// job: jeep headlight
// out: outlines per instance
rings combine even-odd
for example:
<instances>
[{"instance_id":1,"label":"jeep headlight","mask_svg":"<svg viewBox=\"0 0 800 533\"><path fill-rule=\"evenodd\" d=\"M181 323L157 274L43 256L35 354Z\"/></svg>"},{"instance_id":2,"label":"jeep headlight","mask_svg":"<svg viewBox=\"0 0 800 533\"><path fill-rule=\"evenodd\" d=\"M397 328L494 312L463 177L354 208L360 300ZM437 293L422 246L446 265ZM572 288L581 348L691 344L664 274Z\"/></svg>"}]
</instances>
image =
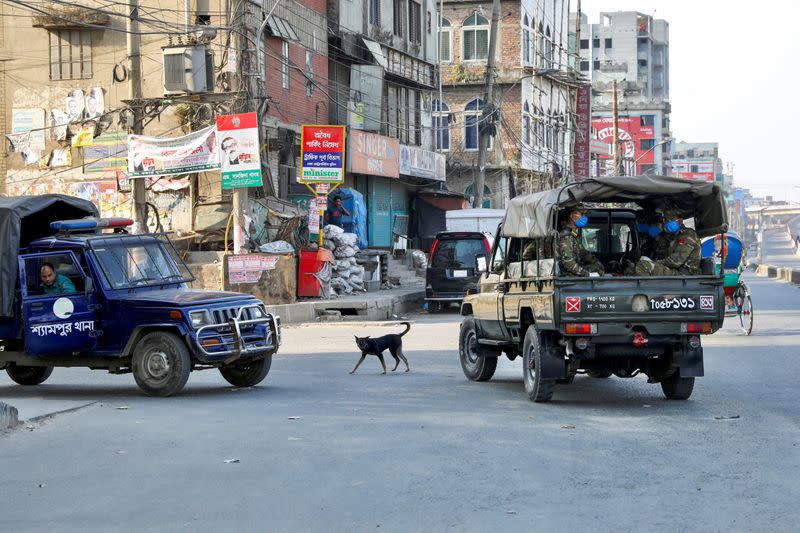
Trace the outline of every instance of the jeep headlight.
<instances>
[{"instance_id":1,"label":"jeep headlight","mask_svg":"<svg viewBox=\"0 0 800 533\"><path fill-rule=\"evenodd\" d=\"M638 294L633 297L632 302L632 311L636 313L643 313L649 311L649 301L646 295Z\"/></svg>"},{"instance_id":2,"label":"jeep headlight","mask_svg":"<svg viewBox=\"0 0 800 533\"><path fill-rule=\"evenodd\" d=\"M210 314L206 309L201 311L194 311L189 313L190 320L193 328L197 329L203 326L211 324L211 319Z\"/></svg>"}]
</instances>

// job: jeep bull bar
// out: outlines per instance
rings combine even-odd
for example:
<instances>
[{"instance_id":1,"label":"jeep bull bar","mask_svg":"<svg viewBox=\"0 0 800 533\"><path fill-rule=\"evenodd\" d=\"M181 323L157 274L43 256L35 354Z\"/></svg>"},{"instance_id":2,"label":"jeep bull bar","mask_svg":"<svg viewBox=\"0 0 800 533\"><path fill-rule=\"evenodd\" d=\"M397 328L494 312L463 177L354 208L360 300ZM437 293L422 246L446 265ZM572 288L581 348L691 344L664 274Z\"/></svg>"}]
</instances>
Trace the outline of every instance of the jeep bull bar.
<instances>
[{"instance_id":1,"label":"jeep bull bar","mask_svg":"<svg viewBox=\"0 0 800 533\"><path fill-rule=\"evenodd\" d=\"M276 316L265 312L259 304L251 304L240 307L235 316L222 323L208 324L200 327L194 333L194 341L200 356L208 362L220 362L220 357L224 357L221 362L226 365L244 357L271 351L276 351L281 342L280 318ZM252 316L264 315L257 318L243 318L245 311L253 308ZM260 325L267 325L267 330L264 332ZM211 332L204 336L203 332Z\"/></svg>"}]
</instances>

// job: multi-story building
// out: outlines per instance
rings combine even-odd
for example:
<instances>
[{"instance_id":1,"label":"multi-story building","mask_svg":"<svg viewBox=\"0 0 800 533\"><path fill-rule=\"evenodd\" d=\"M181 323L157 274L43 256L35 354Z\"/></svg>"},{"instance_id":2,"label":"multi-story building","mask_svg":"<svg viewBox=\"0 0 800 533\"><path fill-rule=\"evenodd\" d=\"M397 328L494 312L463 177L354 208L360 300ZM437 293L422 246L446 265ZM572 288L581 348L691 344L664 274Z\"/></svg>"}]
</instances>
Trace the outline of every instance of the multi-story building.
<instances>
[{"instance_id":1,"label":"multi-story building","mask_svg":"<svg viewBox=\"0 0 800 533\"><path fill-rule=\"evenodd\" d=\"M407 220L412 192L444 180L444 157L434 152L432 125L433 92L436 86L438 10L434 0L369 0L339 1L331 0L328 4L329 40L329 94L331 98L328 113L331 124L345 124L349 126L346 185L363 193L367 206L367 231L370 246L390 246L393 226L397 229Z\"/></svg>"},{"instance_id":2,"label":"multi-story building","mask_svg":"<svg viewBox=\"0 0 800 533\"><path fill-rule=\"evenodd\" d=\"M622 162L622 172L628 175L652 173L669 174L670 111L669 94L669 27L667 22L639 12L624 11L600 14L600 24L589 24L586 15L581 15L579 52L580 56L579 72L591 80L593 92L592 113L593 131L595 138L611 143L613 135L611 127L613 119L613 85L617 86L617 102ZM609 156L601 158L598 171L601 175L613 172L613 159Z\"/></svg>"},{"instance_id":3,"label":"multi-story building","mask_svg":"<svg viewBox=\"0 0 800 533\"><path fill-rule=\"evenodd\" d=\"M575 105L576 74L569 66L569 26L568 3L563 1L504 0L501 4L502 17L499 22L495 62L495 80L493 104L499 111L487 157L483 207L503 208L508 198L518 193L549 187L569 179L573 127L571 119ZM435 98L433 106L437 148L447 155L447 187L473 198L478 165L479 132L485 107L484 86L490 35L491 5L471 0L444 0L440 42L442 98Z\"/></svg>"},{"instance_id":4,"label":"multi-story building","mask_svg":"<svg viewBox=\"0 0 800 533\"><path fill-rule=\"evenodd\" d=\"M142 106L145 136L173 137L213 124L217 114L258 110L263 114L261 154L272 170L264 184L268 194L287 196L286 169L297 165L299 123L327 120L327 6L325 0L296 0L280 2L264 29L263 70L256 57L253 36L275 0L267 0L261 5L242 2L239 14L231 12L223 0L196 0L168 7L154 0L139 0L137 32L142 67L140 103L130 102L128 4L82 0L78 3L52 0L34 5L4 4L0 25L0 130L11 134L12 148L0 161L0 189L7 194L65 193L93 200L105 215L129 215L131 210L127 169L127 135L133 127L132 105ZM148 183L148 201L160 211L165 229L189 231L224 226L230 209L230 190L222 190L219 171L161 178ZM76 133L84 127L94 127L96 136L89 146L75 146Z\"/></svg>"},{"instance_id":5,"label":"multi-story building","mask_svg":"<svg viewBox=\"0 0 800 533\"><path fill-rule=\"evenodd\" d=\"M673 144L671 160L673 174L688 179L715 182L723 186L725 181L722 161L719 156L719 143L700 143L678 142Z\"/></svg>"}]
</instances>

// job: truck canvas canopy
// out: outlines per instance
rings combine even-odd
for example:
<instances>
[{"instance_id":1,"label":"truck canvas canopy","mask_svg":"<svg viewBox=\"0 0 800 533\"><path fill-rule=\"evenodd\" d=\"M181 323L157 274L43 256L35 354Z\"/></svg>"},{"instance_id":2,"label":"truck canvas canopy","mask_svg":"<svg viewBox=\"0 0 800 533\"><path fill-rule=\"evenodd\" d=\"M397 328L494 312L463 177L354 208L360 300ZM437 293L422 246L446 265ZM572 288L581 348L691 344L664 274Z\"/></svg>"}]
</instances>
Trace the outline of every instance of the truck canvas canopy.
<instances>
[{"instance_id":1,"label":"truck canvas canopy","mask_svg":"<svg viewBox=\"0 0 800 533\"><path fill-rule=\"evenodd\" d=\"M540 238L552 235L556 228L556 218L559 210L581 202L624 203L635 203L646 210L651 211L668 206L678 211L684 219L694 219L695 229L700 237L724 233L728 227L727 211L721 188L713 183L687 180L682 178L659 176L611 176L594 178L566 185L559 188L514 198L509 202L502 228L502 236L521 238Z\"/></svg>"},{"instance_id":2,"label":"truck canvas canopy","mask_svg":"<svg viewBox=\"0 0 800 533\"><path fill-rule=\"evenodd\" d=\"M0 316L9 317L14 316L15 289L17 282L19 251L36 239L53 235L50 223L58 220L75 219L99 215L97 208L92 202L78 198L55 194L31 196L9 197L0 198L0 274Z\"/></svg>"}]
</instances>

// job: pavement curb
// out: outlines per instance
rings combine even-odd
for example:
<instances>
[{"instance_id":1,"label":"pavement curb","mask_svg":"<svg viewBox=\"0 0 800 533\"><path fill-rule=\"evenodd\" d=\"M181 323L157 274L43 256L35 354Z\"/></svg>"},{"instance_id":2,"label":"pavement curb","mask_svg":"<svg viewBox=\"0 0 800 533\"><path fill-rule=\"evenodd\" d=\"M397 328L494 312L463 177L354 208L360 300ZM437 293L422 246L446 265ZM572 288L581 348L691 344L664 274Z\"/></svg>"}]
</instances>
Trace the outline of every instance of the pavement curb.
<instances>
[{"instance_id":1,"label":"pavement curb","mask_svg":"<svg viewBox=\"0 0 800 533\"><path fill-rule=\"evenodd\" d=\"M17 408L7 404L0 402L0 430L12 428L19 424L18 413Z\"/></svg>"}]
</instances>

